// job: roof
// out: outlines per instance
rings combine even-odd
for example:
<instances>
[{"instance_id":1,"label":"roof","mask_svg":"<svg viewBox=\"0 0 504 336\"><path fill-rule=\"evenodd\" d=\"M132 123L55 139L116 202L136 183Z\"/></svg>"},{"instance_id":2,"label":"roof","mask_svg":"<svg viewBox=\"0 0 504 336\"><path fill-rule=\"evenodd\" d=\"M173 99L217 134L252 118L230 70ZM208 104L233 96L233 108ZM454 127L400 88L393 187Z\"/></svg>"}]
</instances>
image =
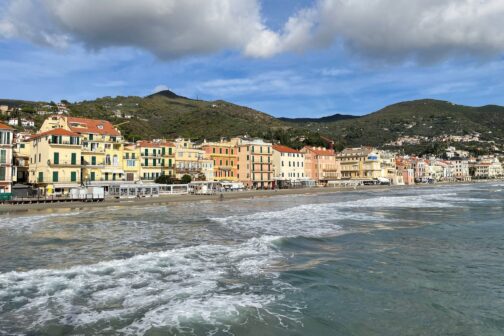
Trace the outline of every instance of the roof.
<instances>
[{"instance_id":1,"label":"roof","mask_svg":"<svg viewBox=\"0 0 504 336\"><path fill-rule=\"evenodd\" d=\"M9 126L2 123L0 123L0 129L8 130L12 130L14 129Z\"/></svg>"},{"instance_id":2,"label":"roof","mask_svg":"<svg viewBox=\"0 0 504 336\"><path fill-rule=\"evenodd\" d=\"M273 149L279 152L288 153L302 153L299 151L286 146L280 145L273 145Z\"/></svg>"},{"instance_id":3,"label":"roof","mask_svg":"<svg viewBox=\"0 0 504 336\"><path fill-rule=\"evenodd\" d=\"M371 147L358 147L356 148L345 148L341 153L341 155L345 155L349 156L356 155L367 155L373 152L373 148Z\"/></svg>"},{"instance_id":4,"label":"roof","mask_svg":"<svg viewBox=\"0 0 504 336\"><path fill-rule=\"evenodd\" d=\"M29 139L31 140L39 138L46 136L52 135L57 136L68 136L77 137L80 135L79 134L66 130L62 128L57 128L49 131L37 134L35 134Z\"/></svg>"},{"instance_id":5,"label":"roof","mask_svg":"<svg viewBox=\"0 0 504 336\"><path fill-rule=\"evenodd\" d=\"M159 148L162 146L158 143L155 143L150 141L142 140L137 142L137 146L145 148Z\"/></svg>"},{"instance_id":6,"label":"roof","mask_svg":"<svg viewBox=\"0 0 504 336\"><path fill-rule=\"evenodd\" d=\"M306 146L305 148L317 155L324 156L331 156L335 155L335 151L331 149L329 149L313 147Z\"/></svg>"},{"instance_id":7,"label":"roof","mask_svg":"<svg viewBox=\"0 0 504 336\"><path fill-rule=\"evenodd\" d=\"M91 119L74 117L67 117L68 128L69 127L71 131L78 133L88 133L106 135L117 136L121 136L120 132L115 128L111 122L104 120Z\"/></svg>"}]
</instances>

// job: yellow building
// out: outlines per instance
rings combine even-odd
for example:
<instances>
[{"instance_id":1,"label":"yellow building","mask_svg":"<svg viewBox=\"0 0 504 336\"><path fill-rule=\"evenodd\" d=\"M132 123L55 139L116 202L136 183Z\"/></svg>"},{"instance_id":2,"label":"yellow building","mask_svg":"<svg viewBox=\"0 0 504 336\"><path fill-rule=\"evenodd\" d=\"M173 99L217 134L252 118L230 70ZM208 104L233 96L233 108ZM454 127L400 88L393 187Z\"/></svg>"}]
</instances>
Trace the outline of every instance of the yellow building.
<instances>
[{"instance_id":1,"label":"yellow building","mask_svg":"<svg viewBox=\"0 0 504 336\"><path fill-rule=\"evenodd\" d=\"M341 179L375 179L382 176L382 171L380 153L375 148L369 147L360 147L356 148L346 148L335 156L340 161L341 171Z\"/></svg>"},{"instance_id":2,"label":"yellow building","mask_svg":"<svg viewBox=\"0 0 504 336\"><path fill-rule=\"evenodd\" d=\"M125 181L130 182L136 182L141 180L140 169L140 149L134 144L128 144L124 146L123 153L123 168L125 176Z\"/></svg>"},{"instance_id":3,"label":"yellow building","mask_svg":"<svg viewBox=\"0 0 504 336\"><path fill-rule=\"evenodd\" d=\"M161 154L163 159L162 164L163 162L163 174L167 176L171 176L175 177L175 157L176 147L174 143L169 141L161 140L159 143L161 147Z\"/></svg>"},{"instance_id":4,"label":"yellow building","mask_svg":"<svg viewBox=\"0 0 504 336\"><path fill-rule=\"evenodd\" d=\"M213 180L213 175L211 178L203 175L203 160L205 160L205 151L202 150L195 147L192 141L180 138L175 140L175 175L177 179L181 179L185 175L191 176L192 180ZM206 169L207 174L213 172L213 167L212 170ZM205 162L207 166L211 162Z\"/></svg>"},{"instance_id":5,"label":"yellow building","mask_svg":"<svg viewBox=\"0 0 504 336\"><path fill-rule=\"evenodd\" d=\"M238 169L237 170L238 162L238 155L236 146L229 141L222 140L219 142L208 142L204 141L201 145L201 149L205 152L205 157L212 161L213 169L212 175L214 181L237 181ZM206 176L210 173L208 171L205 175L208 181L211 176Z\"/></svg>"},{"instance_id":6,"label":"yellow building","mask_svg":"<svg viewBox=\"0 0 504 336\"><path fill-rule=\"evenodd\" d=\"M114 127L109 121L83 118L71 117L63 115L55 115L46 119L40 130L42 132L60 128L79 134L82 140L82 175L83 181L88 185L107 185L115 181L125 181L123 166L123 155L124 141L119 130Z\"/></svg>"},{"instance_id":7,"label":"yellow building","mask_svg":"<svg viewBox=\"0 0 504 336\"><path fill-rule=\"evenodd\" d=\"M64 129L58 128L34 135L29 142L30 146L29 181L31 184L39 188L43 195L62 195L67 194L70 188L76 188L81 186L81 140L79 134Z\"/></svg>"},{"instance_id":8,"label":"yellow building","mask_svg":"<svg viewBox=\"0 0 504 336\"><path fill-rule=\"evenodd\" d=\"M144 181L154 181L163 174L165 162L162 153L162 147L159 143L148 141L138 141L137 146L140 152L140 179Z\"/></svg>"}]
</instances>

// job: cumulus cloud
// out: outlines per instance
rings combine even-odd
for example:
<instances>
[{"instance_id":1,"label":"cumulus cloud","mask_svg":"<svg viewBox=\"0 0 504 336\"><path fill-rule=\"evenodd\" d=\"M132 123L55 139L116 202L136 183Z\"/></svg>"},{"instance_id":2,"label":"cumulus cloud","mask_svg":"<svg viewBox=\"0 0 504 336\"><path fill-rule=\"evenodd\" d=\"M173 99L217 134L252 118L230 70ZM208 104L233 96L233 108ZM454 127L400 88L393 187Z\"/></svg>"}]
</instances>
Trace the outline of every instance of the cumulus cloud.
<instances>
[{"instance_id":1,"label":"cumulus cloud","mask_svg":"<svg viewBox=\"0 0 504 336\"><path fill-rule=\"evenodd\" d=\"M176 58L187 55L203 54L215 52L225 49L240 49L250 41L253 36L263 34L268 31L261 22L260 5L254 0L123 0L9 0L0 21L0 36L23 38L39 44L61 47L73 42L83 43L87 48L96 49L113 46L127 46L145 49L164 59Z\"/></svg>"},{"instance_id":2,"label":"cumulus cloud","mask_svg":"<svg viewBox=\"0 0 504 336\"><path fill-rule=\"evenodd\" d=\"M134 47L149 51L163 59L170 59L191 55L214 53L223 50L238 50L251 57L268 57L287 52L301 52L312 49L327 48L337 43L344 45L346 49L374 58L380 58L388 60L414 58L422 60L435 60L454 55L494 55L504 52L504 1L497 0L314 0L312 5L293 14L279 31L273 31L265 25L260 0L10 0L5 0L0 16L0 37L25 39L40 44L63 48L72 43L81 43L91 50L116 46Z\"/></svg>"},{"instance_id":3,"label":"cumulus cloud","mask_svg":"<svg viewBox=\"0 0 504 336\"><path fill-rule=\"evenodd\" d=\"M261 50L265 56L288 51L327 47L337 42L341 42L349 49L371 57L390 59L402 59L410 57L426 60L434 60L448 56L464 54L479 55L501 54L504 50L504 2L500 0L329 0L319 0L313 8L301 11L289 19L282 32L277 35L277 44L270 44L269 50ZM253 44L249 49L254 50Z\"/></svg>"}]
</instances>

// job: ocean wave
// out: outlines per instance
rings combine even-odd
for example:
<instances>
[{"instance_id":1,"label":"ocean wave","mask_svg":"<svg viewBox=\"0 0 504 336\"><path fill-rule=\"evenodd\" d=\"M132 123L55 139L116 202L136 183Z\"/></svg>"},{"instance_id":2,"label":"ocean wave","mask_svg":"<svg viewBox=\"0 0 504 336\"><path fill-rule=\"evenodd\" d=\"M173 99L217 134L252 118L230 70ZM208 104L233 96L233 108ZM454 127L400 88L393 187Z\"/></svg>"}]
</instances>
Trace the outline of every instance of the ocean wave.
<instances>
[{"instance_id":1,"label":"ocean wave","mask_svg":"<svg viewBox=\"0 0 504 336\"><path fill-rule=\"evenodd\" d=\"M25 272L12 272L0 274L0 333L16 333L24 331L36 331L51 323L75 327L78 333L79 327L88 326L105 329L112 320L126 334L143 334L154 327L183 328L185 324L193 322L215 326L220 324L224 325L227 319L241 318L240 310L258 310L283 297L284 293L276 293L266 288L261 291L248 289L247 279L260 277L268 288L278 281L276 272L268 271L268 267L282 258L273 243L282 237L262 237L251 239L239 245L203 245L145 254L122 260L115 260L61 270L36 270Z\"/></svg>"}]
</instances>

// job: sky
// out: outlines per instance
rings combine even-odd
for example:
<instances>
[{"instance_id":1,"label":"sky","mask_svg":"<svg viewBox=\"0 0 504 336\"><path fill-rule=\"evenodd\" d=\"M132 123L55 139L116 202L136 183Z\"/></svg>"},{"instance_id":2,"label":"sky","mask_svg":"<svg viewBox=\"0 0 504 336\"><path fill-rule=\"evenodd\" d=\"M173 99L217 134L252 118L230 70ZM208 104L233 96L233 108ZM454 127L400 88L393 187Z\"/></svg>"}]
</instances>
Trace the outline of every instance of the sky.
<instances>
[{"instance_id":1,"label":"sky","mask_svg":"<svg viewBox=\"0 0 504 336\"><path fill-rule=\"evenodd\" d=\"M144 96L166 88L186 97L208 100L221 99L251 107L275 116L292 117L320 117L338 113L363 115L400 101L428 98L439 99L472 106L504 103L504 0L185 0L0 0L0 98L53 101L64 99L71 101L89 100L105 96L131 95Z\"/></svg>"}]
</instances>

